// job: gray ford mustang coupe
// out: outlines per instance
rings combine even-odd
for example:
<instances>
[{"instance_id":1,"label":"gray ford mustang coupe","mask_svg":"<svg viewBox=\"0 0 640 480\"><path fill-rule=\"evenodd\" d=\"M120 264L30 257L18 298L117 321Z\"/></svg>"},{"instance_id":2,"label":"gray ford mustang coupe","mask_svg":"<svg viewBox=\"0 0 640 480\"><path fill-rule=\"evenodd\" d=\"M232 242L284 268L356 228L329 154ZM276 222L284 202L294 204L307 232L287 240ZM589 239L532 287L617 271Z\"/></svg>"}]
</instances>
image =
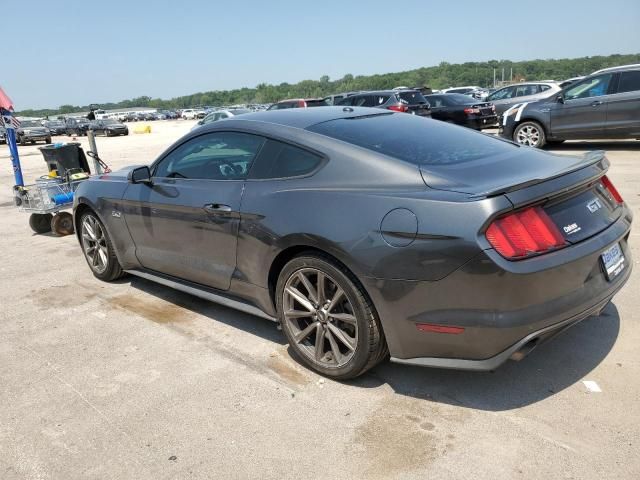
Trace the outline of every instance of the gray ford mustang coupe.
<instances>
[{"instance_id":1,"label":"gray ford mustang coupe","mask_svg":"<svg viewBox=\"0 0 640 480\"><path fill-rule=\"evenodd\" d=\"M438 121L368 108L329 107L262 112L214 123L190 132L168 148L151 166L130 167L83 182L75 194L74 217L78 239L94 276L110 282L127 272L280 323L296 357L308 367L335 379L355 378L389 356L394 361L414 365L490 371L510 358L520 359L546 339L589 316L598 314L629 278L632 262L627 242L633 216L606 174L609 164L601 151L575 157L553 155Z\"/></svg>"}]
</instances>

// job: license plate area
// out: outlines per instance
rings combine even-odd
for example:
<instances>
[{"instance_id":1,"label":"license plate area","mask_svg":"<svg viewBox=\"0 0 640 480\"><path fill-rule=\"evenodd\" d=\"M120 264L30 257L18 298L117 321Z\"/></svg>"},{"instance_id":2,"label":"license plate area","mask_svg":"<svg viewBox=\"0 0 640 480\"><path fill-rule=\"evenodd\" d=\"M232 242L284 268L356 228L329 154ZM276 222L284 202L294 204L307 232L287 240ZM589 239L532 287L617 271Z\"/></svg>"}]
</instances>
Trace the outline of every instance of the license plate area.
<instances>
[{"instance_id":1,"label":"license plate area","mask_svg":"<svg viewBox=\"0 0 640 480\"><path fill-rule=\"evenodd\" d=\"M601 254L601 258L607 280L611 281L623 271L625 267L625 258L619 243L616 243Z\"/></svg>"}]
</instances>

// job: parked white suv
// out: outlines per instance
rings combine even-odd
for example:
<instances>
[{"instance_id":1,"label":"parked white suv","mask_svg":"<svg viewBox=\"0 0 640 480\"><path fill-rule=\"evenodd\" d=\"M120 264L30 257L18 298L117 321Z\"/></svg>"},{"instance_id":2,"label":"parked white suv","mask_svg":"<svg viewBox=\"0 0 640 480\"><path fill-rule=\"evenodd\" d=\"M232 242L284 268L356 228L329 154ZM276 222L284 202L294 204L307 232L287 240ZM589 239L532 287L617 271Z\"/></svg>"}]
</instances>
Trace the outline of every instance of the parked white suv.
<instances>
[{"instance_id":1,"label":"parked white suv","mask_svg":"<svg viewBox=\"0 0 640 480\"><path fill-rule=\"evenodd\" d=\"M199 111L196 109L184 109L181 114L183 119L193 119L197 118Z\"/></svg>"}]
</instances>

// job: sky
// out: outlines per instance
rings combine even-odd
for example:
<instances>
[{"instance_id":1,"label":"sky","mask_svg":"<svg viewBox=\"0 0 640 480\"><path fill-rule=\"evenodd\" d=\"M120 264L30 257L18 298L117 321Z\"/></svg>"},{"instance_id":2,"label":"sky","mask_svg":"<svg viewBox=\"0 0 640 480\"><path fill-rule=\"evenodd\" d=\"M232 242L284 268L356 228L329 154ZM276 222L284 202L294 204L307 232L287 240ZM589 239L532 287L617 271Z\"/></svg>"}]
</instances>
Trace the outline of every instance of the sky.
<instances>
[{"instance_id":1,"label":"sky","mask_svg":"<svg viewBox=\"0 0 640 480\"><path fill-rule=\"evenodd\" d=\"M334 80L348 73L356 75L401 71L448 62L560 58L640 52L640 0L436 1L314 1L116 0L96 1L30 0L13 12L19 1L0 0L4 50L0 67L0 85L13 100L16 110L119 101L144 95L167 98L205 91L249 87L262 83L294 82L328 75Z\"/></svg>"}]
</instances>

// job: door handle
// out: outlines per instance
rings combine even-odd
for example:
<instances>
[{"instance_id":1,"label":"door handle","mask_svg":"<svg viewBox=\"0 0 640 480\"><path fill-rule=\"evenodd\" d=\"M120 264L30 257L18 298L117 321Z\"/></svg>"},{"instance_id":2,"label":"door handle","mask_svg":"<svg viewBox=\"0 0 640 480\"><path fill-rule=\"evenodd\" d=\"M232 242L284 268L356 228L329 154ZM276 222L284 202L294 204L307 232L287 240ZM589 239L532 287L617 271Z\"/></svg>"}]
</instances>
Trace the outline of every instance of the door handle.
<instances>
[{"instance_id":1,"label":"door handle","mask_svg":"<svg viewBox=\"0 0 640 480\"><path fill-rule=\"evenodd\" d=\"M228 213L232 212L232 208L228 205L216 203L210 203L212 204L207 204L203 206L203 209L208 213Z\"/></svg>"},{"instance_id":2,"label":"door handle","mask_svg":"<svg viewBox=\"0 0 640 480\"><path fill-rule=\"evenodd\" d=\"M595 101L591 103L592 108L593 107L596 107L604 103L601 101Z\"/></svg>"}]
</instances>

